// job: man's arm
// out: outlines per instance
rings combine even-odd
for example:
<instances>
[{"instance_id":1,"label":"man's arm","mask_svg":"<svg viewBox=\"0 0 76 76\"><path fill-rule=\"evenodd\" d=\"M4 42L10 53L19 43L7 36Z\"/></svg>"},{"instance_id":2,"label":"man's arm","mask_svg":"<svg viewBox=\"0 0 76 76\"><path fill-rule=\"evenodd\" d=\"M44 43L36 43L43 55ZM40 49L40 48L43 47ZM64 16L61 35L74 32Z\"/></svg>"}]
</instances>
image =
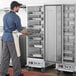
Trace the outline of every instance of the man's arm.
<instances>
[{"instance_id":1,"label":"man's arm","mask_svg":"<svg viewBox=\"0 0 76 76\"><path fill-rule=\"evenodd\" d=\"M23 34L27 35L28 34L27 30L21 27L21 21L19 17L19 15L15 21L17 29L17 30Z\"/></svg>"}]
</instances>

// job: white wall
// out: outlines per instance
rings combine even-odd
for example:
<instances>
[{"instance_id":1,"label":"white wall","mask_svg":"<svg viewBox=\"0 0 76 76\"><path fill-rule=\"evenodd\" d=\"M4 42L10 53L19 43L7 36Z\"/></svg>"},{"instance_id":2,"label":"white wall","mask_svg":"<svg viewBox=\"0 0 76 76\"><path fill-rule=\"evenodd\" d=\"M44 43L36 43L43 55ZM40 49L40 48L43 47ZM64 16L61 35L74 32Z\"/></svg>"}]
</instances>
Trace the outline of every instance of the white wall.
<instances>
[{"instance_id":1,"label":"white wall","mask_svg":"<svg viewBox=\"0 0 76 76\"><path fill-rule=\"evenodd\" d=\"M76 0L15 0L16 1L17 1L28 6L31 5L38 5L51 4L74 4L72 3L76 4ZM12 1L14 0L5 0L1 0L0 3L0 8L9 7L11 2Z\"/></svg>"},{"instance_id":2,"label":"white wall","mask_svg":"<svg viewBox=\"0 0 76 76\"><path fill-rule=\"evenodd\" d=\"M3 26L3 17L5 13L4 11L0 11L0 26Z\"/></svg>"},{"instance_id":3,"label":"white wall","mask_svg":"<svg viewBox=\"0 0 76 76\"><path fill-rule=\"evenodd\" d=\"M76 0L15 0L16 1L17 1L27 6L32 6L33 5L34 6L41 5L54 4L76 4ZM22 9L21 9L19 13L19 15L21 18L22 27L23 26L27 26L27 14L26 10ZM5 7L10 7L10 4L13 0L1 0L0 3L0 9L7 8ZM3 14L0 10L0 26L3 26L2 18L4 14L4 12Z\"/></svg>"},{"instance_id":4,"label":"white wall","mask_svg":"<svg viewBox=\"0 0 76 76\"><path fill-rule=\"evenodd\" d=\"M27 14L26 10L21 8L19 12L20 13L16 13L20 16L21 20L21 23L23 27L27 26ZM3 26L3 17L5 13L5 11L0 10L0 26Z\"/></svg>"},{"instance_id":5,"label":"white wall","mask_svg":"<svg viewBox=\"0 0 76 76\"><path fill-rule=\"evenodd\" d=\"M0 9L3 9L1 10L0 11L0 26L3 26L3 17L5 13L6 12L2 11L5 7L6 8L10 7L10 3L14 0L1 0L3 1L0 1ZM19 13L17 14L20 16L21 20L22 27L23 25L24 27L27 26L27 17L26 10L24 9L20 9ZM15 0L16 1L21 2L19 3L25 4L25 0Z\"/></svg>"},{"instance_id":6,"label":"white wall","mask_svg":"<svg viewBox=\"0 0 76 76\"><path fill-rule=\"evenodd\" d=\"M26 9L22 9L24 8L20 9L19 13L17 14L19 15L21 19L21 23L23 27L27 26L27 14Z\"/></svg>"},{"instance_id":7,"label":"white wall","mask_svg":"<svg viewBox=\"0 0 76 76\"><path fill-rule=\"evenodd\" d=\"M46 4L44 5L49 4L76 4L76 0L29 0L25 2L27 6L28 5L43 5Z\"/></svg>"},{"instance_id":8,"label":"white wall","mask_svg":"<svg viewBox=\"0 0 76 76\"><path fill-rule=\"evenodd\" d=\"M10 7L10 3L13 1L17 1L23 4L25 4L25 0L1 0L0 3L0 9L8 7Z\"/></svg>"}]
</instances>

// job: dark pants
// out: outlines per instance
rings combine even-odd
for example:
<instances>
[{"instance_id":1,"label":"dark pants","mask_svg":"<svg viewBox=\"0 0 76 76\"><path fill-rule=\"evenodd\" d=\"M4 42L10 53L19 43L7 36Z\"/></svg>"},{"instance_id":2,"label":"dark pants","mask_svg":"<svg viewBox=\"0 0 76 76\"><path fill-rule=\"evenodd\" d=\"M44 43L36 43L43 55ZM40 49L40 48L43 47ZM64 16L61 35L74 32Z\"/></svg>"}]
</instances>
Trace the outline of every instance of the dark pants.
<instances>
[{"instance_id":1,"label":"dark pants","mask_svg":"<svg viewBox=\"0 0 76 76\"><path fill-rule=\"evenodd\" d=\"M2 56L1 65L0 72L0 76L5 76L7 73L9 66L10 57L12 60L12 61L14 72L14 76L19 76L17 75L21 74L21 68L20 59L21 58L17 57L17 55L14 42L1 42L3 43L2 52Z\"/></svg>"}]
</instances>

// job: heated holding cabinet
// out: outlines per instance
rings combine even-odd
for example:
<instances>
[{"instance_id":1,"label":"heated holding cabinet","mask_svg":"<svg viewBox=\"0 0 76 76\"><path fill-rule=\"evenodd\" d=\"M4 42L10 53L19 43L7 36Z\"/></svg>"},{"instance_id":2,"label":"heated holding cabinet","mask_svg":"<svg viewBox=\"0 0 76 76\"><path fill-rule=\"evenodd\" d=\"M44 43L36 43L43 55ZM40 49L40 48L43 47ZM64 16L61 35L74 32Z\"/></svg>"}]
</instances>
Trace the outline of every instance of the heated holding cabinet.
<instances>
[{"instance_id":1,"label":"heated holding cabinet","mask_svg":"<svg viewBox=\"0 0 76 76\"><path fill-rule=\"evenodd\" d=\"M61 28L62 20L61 22L62 18L62 6L60 5L46 5L44 6L29 6L27 9L27 18L28 18L27 20L28 24L27 28L30 33L30 34L31 35L27 36L26 40L27 38L26 42L27 40L26 44L27 52L27 66L30 67L41 68L43 72L46 67L56 63L57 62L56 59L56 55L60 60L61 50ZM56 50L56 49L59 49L58 53ZM59 47L57 48L57 44L58 44ZM58 43L56 42L60 42Z\"/></svg>"}]
</instances>

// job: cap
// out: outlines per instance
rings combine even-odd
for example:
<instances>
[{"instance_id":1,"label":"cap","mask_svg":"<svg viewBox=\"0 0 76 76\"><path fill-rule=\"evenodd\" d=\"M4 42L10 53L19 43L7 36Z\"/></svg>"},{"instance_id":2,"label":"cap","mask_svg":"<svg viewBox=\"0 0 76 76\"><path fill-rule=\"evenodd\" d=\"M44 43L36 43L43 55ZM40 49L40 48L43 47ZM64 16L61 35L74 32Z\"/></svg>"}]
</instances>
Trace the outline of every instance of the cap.
<instances>
[{"instance_id":1,"label":"cap","mask_svg":"<svg viewBox=\"0 0 76 76\"><path fill-rule=\"evenodd\" d=\"M18 1L12 1L11 6L11 7L20 6L23 4L16 2Z\"/></svg>"},{"instance_id":2,"label":"cap","mask_svg":"<svg viewBox=\"0 0 76 76\"><path fill-rule=\"evenodd\" d=\"M22 4L16 1L12 1L11 5L17 6L21 6Z\"/></svg>"}]
</instances>

